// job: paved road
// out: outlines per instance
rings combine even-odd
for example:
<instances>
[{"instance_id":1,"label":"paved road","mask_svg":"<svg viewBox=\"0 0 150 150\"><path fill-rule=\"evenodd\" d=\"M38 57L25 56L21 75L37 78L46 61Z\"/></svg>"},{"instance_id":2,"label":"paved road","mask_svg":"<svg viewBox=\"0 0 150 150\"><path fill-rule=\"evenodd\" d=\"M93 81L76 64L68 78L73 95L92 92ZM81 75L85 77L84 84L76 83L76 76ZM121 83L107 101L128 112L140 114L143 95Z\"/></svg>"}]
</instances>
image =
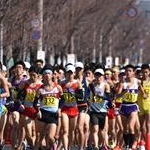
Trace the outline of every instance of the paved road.
<instances>
[{"instance_id":1,"label":"paved road","mask_svg":"<svg viewBox=\"0 0 150 150\"><path fill-rule=\"evenodd\" d=\"M12 150L11 145L5 145L3 149L4 150Z\"/></svg>"}]
</instances>

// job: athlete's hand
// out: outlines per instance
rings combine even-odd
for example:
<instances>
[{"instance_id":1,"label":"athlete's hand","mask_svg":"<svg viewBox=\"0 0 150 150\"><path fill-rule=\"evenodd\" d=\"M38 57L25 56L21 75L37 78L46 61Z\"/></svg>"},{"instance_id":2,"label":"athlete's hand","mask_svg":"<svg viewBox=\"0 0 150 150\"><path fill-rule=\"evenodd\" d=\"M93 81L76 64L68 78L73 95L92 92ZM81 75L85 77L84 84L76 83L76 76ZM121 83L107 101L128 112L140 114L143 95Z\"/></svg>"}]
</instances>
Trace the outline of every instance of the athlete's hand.
<instances>
[{"instance_id":1,"label":"athlete's hand","mask_svg":"<svg viewBox=\"0 0 150 150\"><path fill-rule=\"evenodd\" d=\"M61 118L61 109L58 109L58 118Z\"/></svg>"},{"instance_id":2,"label":"athlete's hand","mask_svg":"<svg viewBox=\"0 0 150 150\"><path fill-rule=\"evenodd\" d=\"M37 120L38 119L41 119L42 117L41 111L38 111L36 115Z\"/></svg>"},{"instance_id":3,"label":"athlete's hand","mask_svg":"<svg viewBox=\"0 0 150 150\"><path fill-rule=\"evenodd\" d=\"M20 107L20 111L24 111L25 109L24 105L21 104Z\"/></svg>"},{"instance_id":4,"label":"athlete's hand","mask_svg":"<svg viewBox=\"0 0 150 150\"><path fill-rule=\"evenodd\" d=\"M93 98L93 102L96 102L97 100L97 96L94 96Z\"/></svg>"},{"instance_id":5,"label":"athlete's hand","mask_svg":"<svg viewBox=\"0 0 150 150\"><path fill-rule=\"evenodd\" d=\"M115 102L112 102L112 108L115 108L116 106Z\"/></svg>"},{"instance_id":6,"label":"athlete's hand","mask_svg":"<svg viewBox=\"0 0 150 150\"><path fill-rule=\"evenodd\" d=\"M144 92L143 97L145 99L147 99L147 96Z\"/></svg>"}]
</instances>

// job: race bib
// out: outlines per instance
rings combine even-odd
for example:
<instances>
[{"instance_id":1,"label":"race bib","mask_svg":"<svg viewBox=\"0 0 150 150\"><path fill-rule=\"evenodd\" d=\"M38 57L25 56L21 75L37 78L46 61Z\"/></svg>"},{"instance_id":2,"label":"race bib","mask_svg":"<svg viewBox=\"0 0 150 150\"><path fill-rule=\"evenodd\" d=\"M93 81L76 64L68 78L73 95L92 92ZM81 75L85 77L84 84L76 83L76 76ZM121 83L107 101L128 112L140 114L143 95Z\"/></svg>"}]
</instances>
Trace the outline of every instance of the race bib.
<instances>
[{"instance_id":1,"label":"race bib","mask_svg":"<svg viewBox=\"0 0 150 150\"><path fill-rule=\"evenodd\" d=\"M13 101L16 101L17 99L18 93L15 87L12 87L11 89L13 97Z\"/></svg>"},{"instance_id":2,"label":"race bib","mask_svg":"<svg viewBox=\"0 0 150 150\"><path fill-rule=\"evenodd\" d=\"M30 102L34 102L35 97L36 93L34 92L29 93L29 91L26 96L26 101Z\"/></svg>"},{"instance_id":3,"label":"race bib","mask_svg":"<svg viewBox=\"0 0 150 150\"><path fill-rule=\"evenodd\" d=\"M51 107L58 107L58 100L54 97L48 96L44 98L43 101L44 106Z\"/></svg>"},{"instance_id":4,"label":"race bib","mask_svg":"<svg viewBox=\"0 0 150 150\"><path fill-rule=\"evenodd\" d=\"M102 98L98 97L96 97L96 102L98 103L102 103L103 102Z\"/></svg>"},{"instance_id":5,"label":"race bib","mask_svg":"<svg viewBox=\"0 0 150 150\"><path fill-rule=\"evenodd\" d=\"M144 89L145 94L149 97L150 95L150 89Z\"/></svg>"},{"instance_id":6,"label":"race bib","mask_svg":"<svg viewBox=\"0 0 150 150\"><path fill-rule=\"evenodd\" d=\"M66 103L74 103L76 100L76 98L69 93L64 93L64 98Z\"/></svg>"},{"instance_id":7,"label":"race bib","mask_svg":"<svg viewBox=\"0 0 150 150\"><path fill-rule=\"evenodd\" d=\"M77 101L81 102L85 99L77 99Z\"/></svg>"},{"instance_id":8,"label":"race bib","mask_svg":"<svg viewBox=\"0 0 150 150\"><path fill-rule=\"evenodd\" d=\"M117 98L116 101L116 103L122 103L122 98Z\"/></svg>"},{"instance_id":9,"label":"race bib","mask_svg":"<svg viewBox=\"0 0 150 150\"><path fill-rule=\"evenodd\" d=\"M137 95L134 93L127 93L126 92L124 101L127 102L132 102L133 103L137 101Z\"/></svg>"}]
</instances>

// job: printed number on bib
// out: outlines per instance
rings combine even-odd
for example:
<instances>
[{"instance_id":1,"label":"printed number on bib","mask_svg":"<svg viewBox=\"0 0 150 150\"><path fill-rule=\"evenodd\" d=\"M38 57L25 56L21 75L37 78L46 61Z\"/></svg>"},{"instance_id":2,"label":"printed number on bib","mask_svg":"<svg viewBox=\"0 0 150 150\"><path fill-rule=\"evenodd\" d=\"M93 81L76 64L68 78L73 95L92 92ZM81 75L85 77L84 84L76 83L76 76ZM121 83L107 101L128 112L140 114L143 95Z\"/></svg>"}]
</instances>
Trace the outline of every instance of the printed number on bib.
<instances>
[{"instance_id":1,"label":"printed number on bib","mask_svg":"<svg viewBox=\"0 0 150 150\"><path fill-rule=\"evenodd\" d=\"M53 97L45 97L43 101L43 102L45 106L50 106L57 107L57 103L55 98Z\"/></svg>"},{"instance_id":2,"label":"printed number on bib","mask_svg":"<svg viewBox=\"0 0 150 150\"><path fill-rule=\"evenodd\" d=\"M64 93L64 98L66 103L71 103L75 102L76 99L74 99L76 98L70 95L72 94L68 93Z\"/></svg>"},{"instance_id":3,"label":"printed number on bib","mask_svg":"<svg viewBox=\"0 0 150 150\"><path fill-rule=\"evenodd\" d=\"M82 99L76 99L80 102L82 102L84 100Z\"/></svg>"},{"instance_id":4,"label":"printed number on bib","mask_svg":"<svg viewBox=\"0 0 150 150\"><path fill-rule=\"evenodd\" d=\"M18 93L15 87L13 88L12 89L13 97L13 101L16 101L17 99Z\"/></svg>"},{"instance_id":5,"label":"printed number on bib","mask_svg":"<svg viewBox=\"0 0 150 150\"><path fill-rule=\"evenodd\" d=\"M30 102L34 102L35 97L35 93L27 93L26 98L27 101Z\"/></svg>"},{"instance_id":6,"label":"printed number on bib","mask_svg":"<svg viewBox=\"0 0 150 150\"><path fill-rule=\"evenodd\" d=\"M96 102L98 103L102 103L102 98L98 97L96 97Z\"/></svg>"},{"instance_id":7,"label":"printed number on bib","mask_svg":"<svg viewBox=\"0 0 150 150\"><path fill-rule=\"evenodd\" d=\"M150 96L150 89L144 89L145 94L148 96Z\"/></svg>"},{"instance_id":8,"label":"printed number on bib","mask_svg":"<svg viewBox=\"0 0 150 150\"><path fill-rule=\"evenodd\" d=\"M125 102L136 102L136 97L135 93L126 93L125 96Z\"/></svg>"},{"instance_id":9,"label":"printed number on bib","mask_svg":"<svg viewBox=\"0 0 150 150\"><path fill-rule=\"evenodd\" d=\"M122 98L117 98L116 101L116 103L122 103Z\"/></svg>"}]
</instances>

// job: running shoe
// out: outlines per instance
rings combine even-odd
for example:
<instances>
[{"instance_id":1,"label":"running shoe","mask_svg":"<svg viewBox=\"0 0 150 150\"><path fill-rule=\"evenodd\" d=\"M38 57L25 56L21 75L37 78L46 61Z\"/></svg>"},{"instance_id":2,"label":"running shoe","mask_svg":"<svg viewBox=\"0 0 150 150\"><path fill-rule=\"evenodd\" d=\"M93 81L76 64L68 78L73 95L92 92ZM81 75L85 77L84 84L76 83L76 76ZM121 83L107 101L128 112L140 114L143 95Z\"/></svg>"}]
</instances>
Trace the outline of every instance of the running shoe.
<instances>
[{"instance_id":1,"label":"running shoe","mask_svg":"<svg viewBox=\"0 0 150 150\"><path fill-rule=\"evenodd\" d=\"M136 141L134 141L132 147L133 150L136 150L137 148L138 142Z\"/></svg>"},{"instance_id":2,"label":"running shoe","mask_svg":"<svg viewBox=\"0 0 150 150\"><path fill-rule=\"evenodd\" d=\"M109 150L111 149L107 146L103 146L99 149L102 150Z\"/></svg>"},{"instance_id":3,"label":"running shoe","mask_svg":"<svg viewBox=\"0 0 150 150\"><path fill-rule=\"evenodd\" d=\"M0 144L0 150L3 150L5 144L3 140L2 144Z\"/></svg>"},{"instance_id":4,"label":"running shoe","mask_svg":"<svg viewBox=\"0 0 150 150\"><path fill-rule=\"evenodd\" d=\"M112 150L116 145L113 141L114 140L110 140L109 142L109 146Z\"/></svg>"},{"instance_id":5,"label":"running shoe","mask_svg":"<svg viewBox=\"0 0 150 150\"><path fill-rule=\"evenodd\" d=\"M118 144L117 146L114 146L116 147L112 150L122 150Z\"/></svg>"},{"instance_id":6,"label":"running shoe","mask_svg":"<svg viewBox=\"0 0 150 150\"><path fill-rule=\"evenodd\" d=\"M91 146L89 146L84 149L86 150L93 150L93 147Z\"/></svg>"},{"instance_id":7,"label":"running shoe","mask_svg":"<svg viewBox=\"0 0 150 150\"><path fill-rule=\"evenodd\" d=\"M94 149L92 150L99 150L99 147L94 147Z\"/></svg>"}]
</instances>

